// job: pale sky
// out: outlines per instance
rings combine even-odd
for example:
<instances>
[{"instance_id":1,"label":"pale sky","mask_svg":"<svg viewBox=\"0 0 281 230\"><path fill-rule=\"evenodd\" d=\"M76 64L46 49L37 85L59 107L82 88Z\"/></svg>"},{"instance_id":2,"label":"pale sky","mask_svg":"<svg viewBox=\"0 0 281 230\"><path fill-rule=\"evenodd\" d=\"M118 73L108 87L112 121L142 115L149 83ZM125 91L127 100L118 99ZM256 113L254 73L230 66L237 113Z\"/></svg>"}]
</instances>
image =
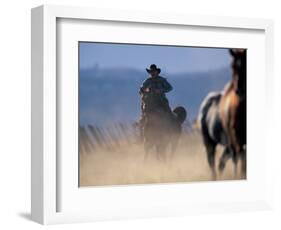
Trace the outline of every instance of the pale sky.
<instances>
[{"instance_id":1,"label":"pale sky","mask_svg":"<svg viewBox=\"0 0 281 230\"><path fill-rule=\"evenodd\" d=\"M121 44L80 42L80 68L89 68L98 65L102 68L113 67L143 69L153 63L154 63L166 72L192 72L205 71L222 68L226 66L229 66L231 59L227 49L221 48L209 48L165 46L147 45L133 45Z\"/></svg>"},{"instance_id":2,"label":"pale sky","mask_svg":"<svg viewBox=\"0 0 281 230\"><path fill-rule=\"evenodd\" d=\"M141 84L147 76L145 69L151 64L155 64L162 69L161 75L167 78L174 88L167 96L171 103L172 107L179 104L188 108L190 118L195 116L198 111L201 99L206 95L208 90L221 90L228 79L228 71L230 67L231 58L228 49L216 48L207 48L164 46L146 45L132 45L101 43L92 43L80 42L80 47L79 54L80 60L79 64L81 73L80 78L80 120L81 124L88 124L103 125L112 122L121 122L136 121L140 115L140 100L138 92ZM115 78L120 78L120 81L107 82L106 73L114 74ZM193 73L201 72L200 79L195 81L190 78L184 78L190 72L189 76L199 76ZM210 79L211 72L221 73L220 70L224 73ZM133 76L126 76L132 73L137 73L137 80L133 80ZM96 68L90 68L99 65L99 74L95 74ZM123 71L117 71L113 68L119 68ZM130 72L133 68L139 71ZM87 77L83 77L85 73L88 73ZM106 71L107 67L112 70ZM100 79L101 75L105 79ZM143 72L143 78L140 77Z\"/></svg>"}]
</instances>

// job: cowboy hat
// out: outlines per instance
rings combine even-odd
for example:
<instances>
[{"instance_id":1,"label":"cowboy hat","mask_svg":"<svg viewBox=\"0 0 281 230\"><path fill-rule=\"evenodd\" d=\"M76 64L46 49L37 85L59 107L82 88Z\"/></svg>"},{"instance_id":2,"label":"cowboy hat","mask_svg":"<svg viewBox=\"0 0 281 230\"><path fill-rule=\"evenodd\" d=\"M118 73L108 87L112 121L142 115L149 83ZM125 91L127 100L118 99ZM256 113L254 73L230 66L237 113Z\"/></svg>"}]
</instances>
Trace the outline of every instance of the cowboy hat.
<instances>
[{"instance_id":1,"label":"cowboy hat","mask_svg":"<svg viewBox=\"0 0 281 230\"><path fill-rule=\"evenodd\" d=\"M147 67L146 70L149 74L150 73L156 70L156 72L157 70L159 74L161 71L161 69L160 68L156 68L158 67L154 64L151 64L149 70Z\"/></svg>"}]
</instances>

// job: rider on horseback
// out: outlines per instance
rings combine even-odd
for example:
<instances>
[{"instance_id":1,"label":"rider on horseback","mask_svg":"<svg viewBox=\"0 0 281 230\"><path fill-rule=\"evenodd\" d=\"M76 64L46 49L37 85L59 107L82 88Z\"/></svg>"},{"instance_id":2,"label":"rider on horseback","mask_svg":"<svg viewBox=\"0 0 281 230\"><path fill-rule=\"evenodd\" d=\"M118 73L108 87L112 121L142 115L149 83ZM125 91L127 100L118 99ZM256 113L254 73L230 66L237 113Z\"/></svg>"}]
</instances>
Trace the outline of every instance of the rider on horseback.
<instances>
[{"instance_id":1,"label":"rider on horseback","mask_svg":"<svg viewBox=\"0 0 281 230\"><path fill-rule=\"evenodd\" d=\"M151 112L152 111L156 111L160 109L166 112L171 113L171 111L168 100L164 94L169 92L173 89L169 82L163 77L159 76L161 69L159 68L154 64L152 64L149 69L145 69L150 75L143 83L139 91L142 100L141 105L141 112L142 112L140 121L139 122L140 127L142 128L144 124L147 113ZM152 108L149 108L149 106L147 106L147 100L152 97L152 96L157 97L159 103Z\"/></svg>"}]
</instances>

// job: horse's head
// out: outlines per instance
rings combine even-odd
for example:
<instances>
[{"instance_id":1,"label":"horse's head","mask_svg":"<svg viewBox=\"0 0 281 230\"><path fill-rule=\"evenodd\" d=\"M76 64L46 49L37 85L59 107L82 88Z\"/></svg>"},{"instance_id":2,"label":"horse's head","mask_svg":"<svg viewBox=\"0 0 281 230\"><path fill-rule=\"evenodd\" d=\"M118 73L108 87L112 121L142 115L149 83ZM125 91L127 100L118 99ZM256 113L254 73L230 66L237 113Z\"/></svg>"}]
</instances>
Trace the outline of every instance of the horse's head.
<instances>
[{"instance_id":1,"label":"horse's head","mask_svg":"<svg viewBox=\"0 0 281 230\"><path fill-rule=\"evenodd\" d=\"M150 93L146 93L144 97L142 99L144 103L146 108L147 108L147 112L148 111L160 110L158 109L161 108L162 104L162 99L160 95L152 92Z\"/></svg>"},{"instance_id":2,"label":"horse's head","mask_svg":"<svg viewBox=\"0 0 281 230\"><path fill-rule=\"evenodd\" d=\"M241 96L246 94L246 49L230 49L230 53L233 58L232 63L233 78L233 82L235 87L236 92Z\"/></svg>"}]
</instances>

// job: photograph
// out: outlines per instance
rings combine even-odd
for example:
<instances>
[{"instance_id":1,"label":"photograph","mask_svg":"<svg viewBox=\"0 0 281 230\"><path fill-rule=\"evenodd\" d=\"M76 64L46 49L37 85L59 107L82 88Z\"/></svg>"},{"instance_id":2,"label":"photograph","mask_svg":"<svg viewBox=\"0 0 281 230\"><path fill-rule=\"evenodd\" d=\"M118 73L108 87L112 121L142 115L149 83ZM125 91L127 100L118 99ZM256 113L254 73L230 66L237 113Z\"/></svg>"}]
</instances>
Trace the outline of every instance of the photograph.
<instances>
[{"instance_id":1,"label":"photograph","mask_svg":"<svg viewBox=\"0 0 281 230\"><path fill-rule=\"evenodd\" d=\"M180 183L212 181L247 180L246 148L247 72L247 49L234 47L202 47L155 44L139 44L78 41L78 71L79 91L78 95L79 133L78 161L79 173L79 187L96 186L111 186L124 185Z\"/></svg>"},{"instance_id":2,"label":"photograph","mask_svg":"<svg viewBox=\"0 0 281 230\"><path fill-rule=\"evenodd\" d=\"M28 145L26 149L29 156L22 154L22 148L14 150L22 158L16 161L15 154L7 154L4 147L3 156L12 156L11 160L5 160L4 176L14 171L15 177L7 180L18 187L21 181L24 189L29 183L31 188L21 190L31 202L24 202L27 212L18 212L18 217L33 224L52 225L87 223L107 226L112 221L112 228L118 229L116 222L132 222L128 229L142 228L141 222L147 222L148 228L153 225L144 219L157 219L156 224L175 228L175 221L190 228L202 223L202 229L230 226L237 230L239 224L250 228L254 225L275 227L280 215L275 194L280 180L278 172L280 159L279 149L281 81L280 74L275 74L276 61L275 57L277 28L274 13L270 11L270 7L246 5L242 1L231 6L212 3L194 7L190 2L184 5L172 4L167 6L150 1L148 5L143 2L131 8L119 3L107 9L96 3L92 6L60 5L45 4L32 7L28 20L14 20L16 25L23 21L29 24L27 39L18 39L18 26L11 27L8 39L15 38L11 45L7 45L6 59L12 56L13 63L6 76L15 71L27 70L27 74L13 73L11 77L6 77L11 83L5 84L8 113L10 117L29 118L27 123L16 118L9 121L2 119L10 132L5 132L5 136L12 136L12 142L7 144L8 150L19 146L14 140L18 130L18 124L26 126L30 123L30 135L17 135L25 138L18 138ZM31 48L30 57L20 59L30 61L31 65L13 60L16 53L10 51ZM15 94L21 87L20 80L27 83L28 106L20 102L24 93ZM19 116L19 107L28 108L29 115ZM19 177L23 171L27 173L28 182ZM6 185L8 193L20 190ZM31 171L21 169L23 160ZM13 102L9 102L9 94L16 95ZM20 62L25 68L15 68ZM21 45L29 39L29 46ZM11 210L8 201L5 209ZM23 76L32 76L26 81ZM12 219L6 224L17 222ZM192 14L186 12L192 8ZM17 127L11 128L14 123Z\"/></svg>"}]
</instances>

